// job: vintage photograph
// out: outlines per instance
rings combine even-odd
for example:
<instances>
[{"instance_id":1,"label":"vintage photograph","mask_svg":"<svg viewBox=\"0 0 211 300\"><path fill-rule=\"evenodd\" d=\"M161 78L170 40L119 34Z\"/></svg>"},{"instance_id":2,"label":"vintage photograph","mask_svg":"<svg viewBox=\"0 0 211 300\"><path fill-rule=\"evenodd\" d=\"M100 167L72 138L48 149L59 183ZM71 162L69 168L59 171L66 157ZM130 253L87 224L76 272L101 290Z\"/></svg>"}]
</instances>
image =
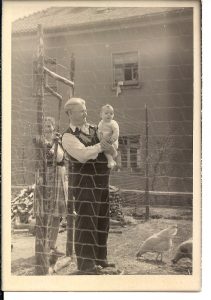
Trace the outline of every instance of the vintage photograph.
<instances>
[{"instance_id":1,"label":"vintage photograph","mask_svg":"<svg viewBox=\"0 0 211 300\"><path fill-rule=\"evenodd\" d=\"M120 281L129 276L137 281L136 290L143 289L138 282L149 276L153 286L153 278L183 278L190 284L183 288L191 288L191 280L197 278L197 284L192 289L200 289L200 249L200 218L194 211L200 214L200 197L193 197L200 184L194 174L201 171L194 166L194 149L200 145L200 139L195 137L195 124L200 126L200 81L197 93L196 81L200 67L200 34L196 37L196 30L200 31L200 19L195 19L200 13L200 1L166 1L166 5L148 1L138 1L136 5L118 1L108 3L87 1L86 5L69 1L43 1L43 7L37 3L15 11L15 3L10 3L11 24L10 28L11 90L11 155L10 160L11 168L9 189L10 199L7 224L11 235L10 244L7 248L10 257L7 271L14 280L22 277L34 280L59 280L71 278L95 280L102 279ZM171 290L171 285L162 281L162 290ZM194 231L195 221L199 227ZM198 41L198 48L193 45ZM70 290L76 289L71 285Z\"/></svg>"}]
</instances>

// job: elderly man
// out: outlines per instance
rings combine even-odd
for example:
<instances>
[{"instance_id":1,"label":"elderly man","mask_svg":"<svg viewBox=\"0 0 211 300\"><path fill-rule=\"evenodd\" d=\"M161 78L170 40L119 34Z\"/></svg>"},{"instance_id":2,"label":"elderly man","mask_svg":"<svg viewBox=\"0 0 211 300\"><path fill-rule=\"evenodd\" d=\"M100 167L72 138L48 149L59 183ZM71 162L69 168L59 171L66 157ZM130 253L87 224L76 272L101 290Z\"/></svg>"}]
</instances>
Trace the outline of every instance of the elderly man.
<instances>
[{"instance_id":1,"label":"elderly man","mask_svg":"<svg viewBox=\"0 0 211 300\"><path fill-rule=\"evenodd\" d=\"M99 274L100 269L110 266L116 266L113 264L109 264L107 260L107 242L109 227L109 169L107 166L107 159L102 151L113 151L113 147L103 139L100 143L97 136L97 128L87 123L86 119L87 115L85 101L80 98L71 98L66 103L64 107L70 121L69 127L63 135L62 140L63 147L71 159L70 170L72 177L72 189L75 200L75 209L77 214L75 228L75 248L77 259L78 270L85 274Z\"/></svg>"}]
</instances>

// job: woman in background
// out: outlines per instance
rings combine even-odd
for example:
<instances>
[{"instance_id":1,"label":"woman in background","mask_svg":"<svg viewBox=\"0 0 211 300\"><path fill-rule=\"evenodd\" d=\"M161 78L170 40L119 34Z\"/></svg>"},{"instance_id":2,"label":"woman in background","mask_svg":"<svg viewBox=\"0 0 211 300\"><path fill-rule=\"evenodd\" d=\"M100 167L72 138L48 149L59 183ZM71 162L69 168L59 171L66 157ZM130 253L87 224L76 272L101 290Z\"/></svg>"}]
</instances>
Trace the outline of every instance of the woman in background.
<instances>
[{"instance_id":1,"label":"woman in background","mask_svg":"<svg viewBox=\"0 0 211 300\"><path fill-rule=\"evenodd\" d=\"M46 199L49 205L50 221L48 227L50 228L48 236L50 250L54 252L58 252L57 250L56 243L58 235L61 218L65 219L66 215L66 207L68 196L68 185L66 181L67 180L65 164L64 157L64 152L62 148L59 139L58 141L56 161L56 170L54 164L54 157L56 149L55 136L55 122L54 118L50 117L46 117L44 121L44 137L43 141L46 152L46 162L47 166L46 171L46 184L47 182L46 191Z\"/></svg>"}]
</instances>

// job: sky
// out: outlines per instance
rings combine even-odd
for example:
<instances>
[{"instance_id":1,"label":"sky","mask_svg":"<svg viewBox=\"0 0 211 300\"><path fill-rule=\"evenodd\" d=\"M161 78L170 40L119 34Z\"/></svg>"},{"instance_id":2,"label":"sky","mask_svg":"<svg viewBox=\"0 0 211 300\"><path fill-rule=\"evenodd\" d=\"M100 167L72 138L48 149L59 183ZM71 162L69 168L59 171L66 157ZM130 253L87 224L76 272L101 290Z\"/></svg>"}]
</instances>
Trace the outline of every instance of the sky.
<instances>
[{"instance_id":1,"label":"sky","mask_svg":"<svg viewBox=\"0 0 211 300\"><path fill-rule=\"evenodd\" d=\"M51 1L51 3L48 1L42 1L44 2L36 1L28 1L30 2L24 1L19 1L15 2L11 2L10 9L11 18L12 22L20 18L22 18L29 15L34 13L48 8L48 7L57 6L58 4L58 0L57 2Z\"/></svg>"}]
</instances>

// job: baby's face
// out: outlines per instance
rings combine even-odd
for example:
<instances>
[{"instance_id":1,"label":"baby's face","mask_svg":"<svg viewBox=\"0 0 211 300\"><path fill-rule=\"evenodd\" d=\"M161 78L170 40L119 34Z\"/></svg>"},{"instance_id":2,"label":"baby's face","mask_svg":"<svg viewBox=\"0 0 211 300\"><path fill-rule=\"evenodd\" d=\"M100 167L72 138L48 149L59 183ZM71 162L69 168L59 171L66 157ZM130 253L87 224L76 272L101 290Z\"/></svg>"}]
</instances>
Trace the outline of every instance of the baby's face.
<instances>
[{"instance_id":1,"label":"baby's face","mask_svg":"<svg viewBox=\"0 0 211 300\"><path fill-rule=\"evenodd\" d=\"M103 110L102 113L102 120L106 122L109 122L113 119L114 115L113 110L109 108L107 108Z\"/></svg>"}]
</instances>

